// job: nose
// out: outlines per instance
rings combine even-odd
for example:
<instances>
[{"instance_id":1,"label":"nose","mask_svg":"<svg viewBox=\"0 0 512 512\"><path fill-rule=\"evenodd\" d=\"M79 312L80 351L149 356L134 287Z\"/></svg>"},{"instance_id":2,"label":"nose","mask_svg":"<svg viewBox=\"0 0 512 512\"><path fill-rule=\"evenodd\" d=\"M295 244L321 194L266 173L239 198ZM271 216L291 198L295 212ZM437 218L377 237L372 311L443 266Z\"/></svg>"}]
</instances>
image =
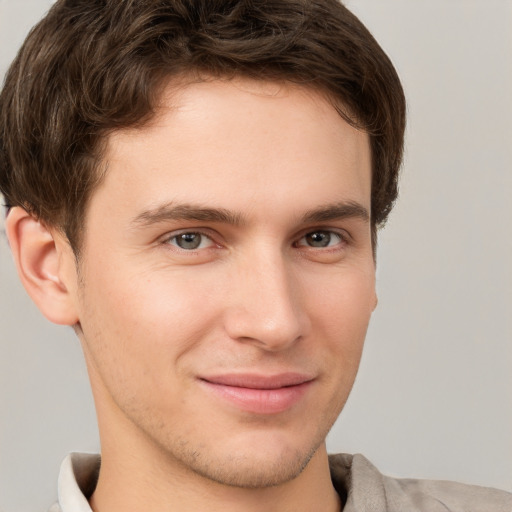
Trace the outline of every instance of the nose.
<instances>
[{"instance_id":1,"label":"nose","mask_svg":"<svg viewBox=\"0 0 512 512\"><path fill-rule=\"evenodd\" d=\"M241 342L251 343L266 351L276 352L286 350L307 334L310 322L305 310L299 283L291 267L281 255L262 254L259 258L248 258L243 265L238 267L229 287L230 305L225 317L225 329L230 337Z\"/></svg>"}]
</instances>

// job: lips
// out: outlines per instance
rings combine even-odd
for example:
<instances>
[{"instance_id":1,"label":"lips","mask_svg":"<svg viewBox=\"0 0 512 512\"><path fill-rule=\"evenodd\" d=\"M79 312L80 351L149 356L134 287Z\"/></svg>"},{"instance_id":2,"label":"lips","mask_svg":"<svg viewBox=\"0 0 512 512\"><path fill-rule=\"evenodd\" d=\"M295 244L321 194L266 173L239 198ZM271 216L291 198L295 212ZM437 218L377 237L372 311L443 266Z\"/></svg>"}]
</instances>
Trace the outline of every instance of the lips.
<instances>
[{"instance_id":1,"label":"lips","mask_svg":"<svg viewBox=\"0 0 512 512\"><path fill-rule=\"evenodd\" d=\"M231 406L243 411L258 414L278 414L293 408L303 397L314 381L312 377L298 373L283 373L278 375L265 376L253 374L230 374L205 377L199 379L204 388L218 398Z\"/></svg>"}]
</instances>

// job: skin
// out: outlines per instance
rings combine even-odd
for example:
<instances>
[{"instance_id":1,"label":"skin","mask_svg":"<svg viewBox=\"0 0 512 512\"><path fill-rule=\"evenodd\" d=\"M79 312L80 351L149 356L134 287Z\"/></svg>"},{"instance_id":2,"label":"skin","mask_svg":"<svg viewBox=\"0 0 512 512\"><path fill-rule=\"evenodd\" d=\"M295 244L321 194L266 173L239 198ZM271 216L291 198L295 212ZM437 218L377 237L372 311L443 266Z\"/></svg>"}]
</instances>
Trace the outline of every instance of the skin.
<instances>
[{"instance_id":1,"label":"skin","mask_svg":"<svg viewBox=\"0 0 512 512\"><path fill-rule=\"evenodd\" d=\"M340 503L330 481L324 438L343 407L355 379L368 323L376 302L370 223L371 162L368 135L348 125L320 92L290 85L237 79L207 81L165 90L156 118L146 127L115 132L108 139L106 177L92 196L86 215L86 228L78 270L68 244L57 231L43 227L18 207L9 215L7 228L22 280L43 313L54 322L76 326L83 347L96 404L102 448L102 465L97 488L89 503L95 511L169 510L276 511L340 510ZM299 398L279 412L250 411L212 391L205 381L213 376L246 374L265 377L293 373L308 377Z\"/></svg>"}]
</instances>

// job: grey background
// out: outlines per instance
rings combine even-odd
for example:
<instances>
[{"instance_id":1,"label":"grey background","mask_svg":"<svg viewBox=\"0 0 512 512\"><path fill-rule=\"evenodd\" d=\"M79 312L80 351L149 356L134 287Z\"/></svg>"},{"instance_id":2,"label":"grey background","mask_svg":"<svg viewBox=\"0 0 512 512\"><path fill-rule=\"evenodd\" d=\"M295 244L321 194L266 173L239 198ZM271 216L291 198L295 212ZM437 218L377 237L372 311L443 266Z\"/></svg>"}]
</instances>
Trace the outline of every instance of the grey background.
<instances>
[{"instance_id":1,"label":"grey background","mask_svg":"<svg viewBox=\"0 0 512 512\"><path fill-rule=\"evenodd\" d=\"M512 169L512 2L507 0L351 0L346 3L369 27L395 63L406 87L409 104L409 128L400 202L380 238L378 262L379 305L372 321L360 372L349 403L328 439L330 451L364 452L382 471L398 476L452 479L512 490L512 233ZM4 236L0 239L0 512L44 511L56 496L56 479L60 462L68 451L98 451L94 409L78 344L71 329L50 325L35 309L18 282ZM0 77L4 72L29 28L51 4L51 0L0 0Z\"/></svg>"}]
</instances>

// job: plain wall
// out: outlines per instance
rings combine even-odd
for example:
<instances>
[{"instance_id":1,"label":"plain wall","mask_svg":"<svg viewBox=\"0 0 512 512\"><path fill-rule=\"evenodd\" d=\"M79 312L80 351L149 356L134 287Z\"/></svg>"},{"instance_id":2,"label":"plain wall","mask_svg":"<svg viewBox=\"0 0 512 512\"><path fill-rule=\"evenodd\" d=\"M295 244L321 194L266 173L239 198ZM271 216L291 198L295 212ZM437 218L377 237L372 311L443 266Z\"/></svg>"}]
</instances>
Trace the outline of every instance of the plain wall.
<instances>
[{"instance_id":1,"label":"plain wall","mask_svg":"<svg viewBox=\"0 0 512 512\"><path fill-rule=\"evenodd\" d=\"M402 78L410 106L406 156L399 202L379 240L378 265L379 305L372 320L360 372L350 400L327 441L330 451L362 452L384 472L397 476L451 479L512 490L512 122L512 2L508 0L350 0L347 4L364 21L391 57ZM0 236L0 512L44 511L55 498L59 463L68 451L98 451L94 409L79 345L71 329L51 325L37 312L18 281L4 235ZM0 78L28 30L50 5L51 0L0 0Z\"/></svg>"}]
</instances>

